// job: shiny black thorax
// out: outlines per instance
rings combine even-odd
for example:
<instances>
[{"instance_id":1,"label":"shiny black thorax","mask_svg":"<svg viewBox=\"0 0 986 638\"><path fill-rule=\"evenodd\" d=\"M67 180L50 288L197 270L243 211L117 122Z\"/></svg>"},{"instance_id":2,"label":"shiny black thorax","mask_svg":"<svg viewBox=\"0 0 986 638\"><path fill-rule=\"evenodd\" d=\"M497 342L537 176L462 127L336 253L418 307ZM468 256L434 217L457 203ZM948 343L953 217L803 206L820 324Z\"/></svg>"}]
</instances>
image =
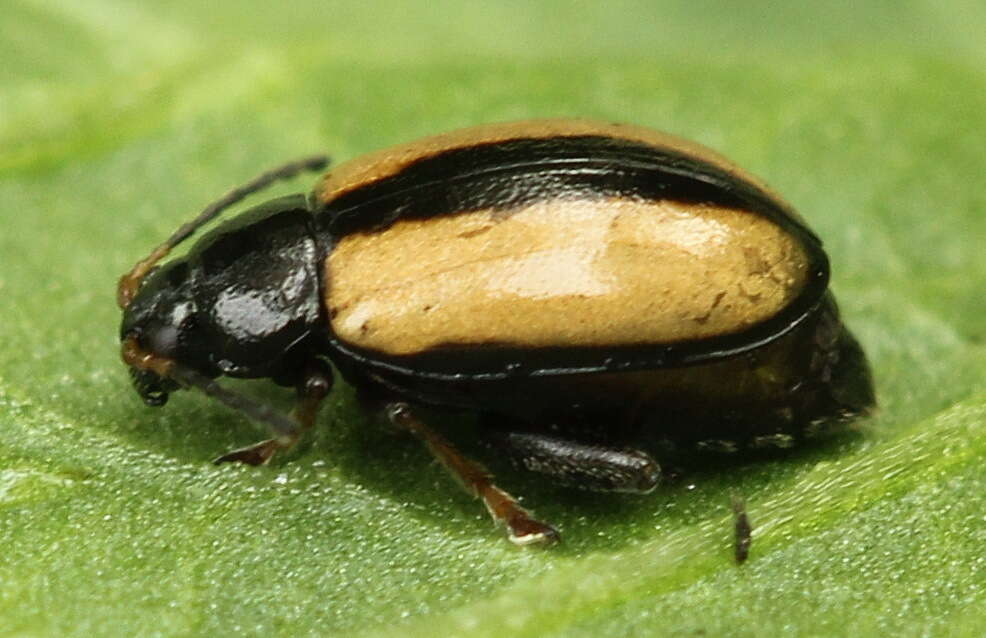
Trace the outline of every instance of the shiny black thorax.
<instances>
[{"instance_id":1,"label":"shiny black thorax","mask_svg":"<svg viewBox=\"0 0 986 638\"><path fill-rule=\"evenodd\" d=\"M320 290L319 266L322 254L312 229L311 218L304 196L297 195L276 199L256 207L223 224L199 240L187 254L150 273L125 315L120 335L136 334L153 352L176 360L212 377L223 375L245 378L269 377L284 385L295 384L303 363L324 346L325 336Z\"/></svg>"}]
</instances>

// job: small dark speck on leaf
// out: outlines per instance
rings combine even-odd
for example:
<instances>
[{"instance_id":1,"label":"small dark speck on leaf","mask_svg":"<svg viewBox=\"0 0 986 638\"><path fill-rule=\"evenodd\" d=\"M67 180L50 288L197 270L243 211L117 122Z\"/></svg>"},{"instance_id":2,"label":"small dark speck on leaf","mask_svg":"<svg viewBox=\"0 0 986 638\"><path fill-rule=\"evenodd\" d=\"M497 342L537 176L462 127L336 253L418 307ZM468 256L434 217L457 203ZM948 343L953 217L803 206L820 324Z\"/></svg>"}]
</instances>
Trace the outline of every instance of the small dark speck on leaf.
<instances>
[{"instance_id":1,"label":"small dark speck on leaf","mask_svg":"<svg viewBox=\"0 0 986 638\"><path fill-rule=\"evenodd\" d=\"M737 495L731 496L731 503L734 516L734 533L735 537L734 554L735 560L738 565L743 563L747 560L752 540L752 527L747 515L745 501Z\"/></svg>"}]
</instances>

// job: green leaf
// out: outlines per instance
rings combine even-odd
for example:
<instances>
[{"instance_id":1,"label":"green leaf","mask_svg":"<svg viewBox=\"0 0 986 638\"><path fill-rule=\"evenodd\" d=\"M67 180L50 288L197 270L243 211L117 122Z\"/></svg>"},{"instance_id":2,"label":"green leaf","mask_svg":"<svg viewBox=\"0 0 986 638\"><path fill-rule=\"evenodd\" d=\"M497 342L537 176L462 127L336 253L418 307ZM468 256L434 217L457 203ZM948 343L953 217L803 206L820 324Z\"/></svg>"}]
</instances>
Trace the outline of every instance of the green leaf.
<instances>
[{"instance_id":1,"label":"green leaf","mask_svg":"<svg viewBox=\"0 0 986 638\"><path fill-rule=\"evenodd\" d=\"M619 2L388 3L149 3L8 0L0 24L0 262L0 634L13 636L192 635L628 636L633 635L980 635L986 623L986 353L983 315L986 140L986 8L970 2L771 3ZM584 116L651 125L713 146L784 192L827 243L839 305L873 364L881 410L848 435L780 455L700 460L680 481L644 498L604 497L550 488L525 475L502 471L501 484L563 530L565 544L543 552L513 548L419 446L359 412L349 388L336 388L312 443L287 462L260 469L211 466L209 458L261 436L253 426L201 396L179 393L164 410L148 410L135 397L119 359L114 280L167 234L226 188L286 159L325 149L338 159L466 124L545 116ZM751 558L742 568L732 564L730 496L744 497L754 528ZM290 396L261 382L240 387L286 409ZM304 190L302 179L275 192Z\"/></svg>"}]
</instances>

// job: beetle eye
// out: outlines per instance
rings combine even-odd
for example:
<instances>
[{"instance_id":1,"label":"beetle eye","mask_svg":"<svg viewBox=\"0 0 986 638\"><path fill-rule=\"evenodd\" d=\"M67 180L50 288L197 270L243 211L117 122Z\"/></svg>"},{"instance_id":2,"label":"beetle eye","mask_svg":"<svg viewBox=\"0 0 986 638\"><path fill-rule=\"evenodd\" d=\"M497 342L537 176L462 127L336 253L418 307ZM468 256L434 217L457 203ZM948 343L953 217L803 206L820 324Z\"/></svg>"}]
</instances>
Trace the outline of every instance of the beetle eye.
<instances>
[{"instance_id":1,"label":"beetle eye","mask_svg":"<svg viewBox=\"0 0 986 638\"><path fill-rule=\"evenodd\" d=\"M179 330L176 326L163 326L158 329L151 332L148 336L148 349L152 352L162 356L169 357L174 354L178 342Z\"/></svg>"},{"instance_id":2,"label":"beetle eye","mask_svg":"<svg viewBox=\"0 0 986 638\"><path fill-rule=\"evenodd\" d=\"M145 338L148 349L156 354L167 357L174 357L182 342L187 342L189 333L195 329L196 319L192 303L180 303L175 305L165 323L156 326L152 329L148 330Z\"/></svg>"}]
</instances>

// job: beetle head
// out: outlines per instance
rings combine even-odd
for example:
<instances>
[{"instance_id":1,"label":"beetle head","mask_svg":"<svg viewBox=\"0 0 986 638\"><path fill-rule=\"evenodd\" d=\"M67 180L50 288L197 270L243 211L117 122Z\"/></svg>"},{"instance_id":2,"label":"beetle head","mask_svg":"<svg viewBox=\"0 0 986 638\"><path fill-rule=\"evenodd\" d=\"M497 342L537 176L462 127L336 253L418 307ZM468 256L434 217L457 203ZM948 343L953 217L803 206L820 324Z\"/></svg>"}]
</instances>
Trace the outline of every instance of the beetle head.
<instances>
[{"instance_id":1,"label":"beetle head","mask_svg":"<svg viewBox=\"0 0 986 638\"><path fill-rule=\"evenodd\" d=\"M143 280L137 293L124 309L120 332L124 360L129 366L134 387L145 403L151 406L160 406L166 403L169 393L181 387L167 373L174 362L201 370L209 367L201 360L204 350L200 347L201 339L188 264L184 259L178 259L152 270Z\"/></svg>"}]
</instances>

